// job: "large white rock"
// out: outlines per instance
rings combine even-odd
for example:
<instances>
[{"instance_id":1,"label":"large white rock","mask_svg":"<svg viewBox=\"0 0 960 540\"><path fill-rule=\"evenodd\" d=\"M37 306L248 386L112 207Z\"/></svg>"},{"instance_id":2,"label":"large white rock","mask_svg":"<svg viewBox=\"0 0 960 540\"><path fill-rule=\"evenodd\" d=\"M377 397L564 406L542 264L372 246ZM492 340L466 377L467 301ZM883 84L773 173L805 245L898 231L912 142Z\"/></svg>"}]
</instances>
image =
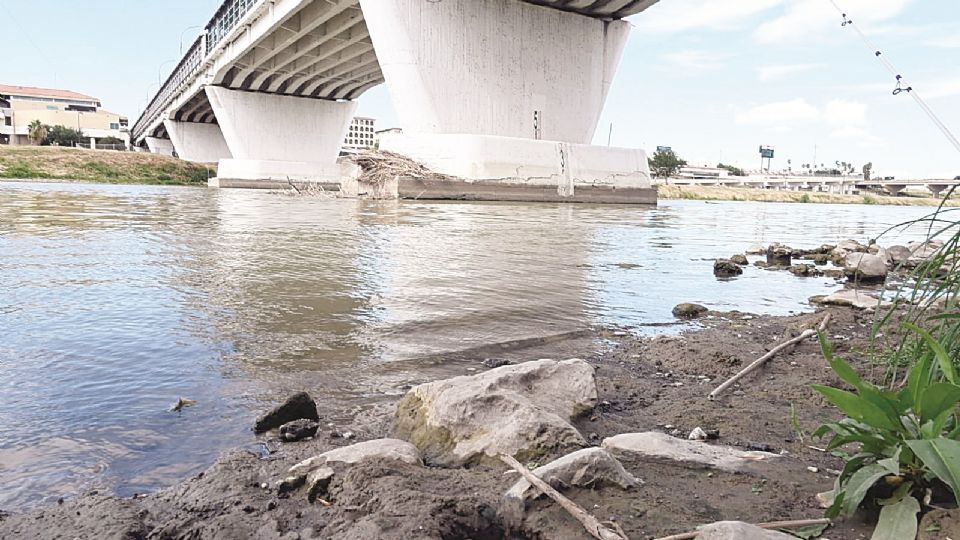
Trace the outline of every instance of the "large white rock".
<instances>
[{"instance_id":1,"label":"large white rock","mask_svg":"<svg viewBox=\"0 0 960 540\"><path fill-rule=\"evenodd\" d=\"M845 307L852 307L858 309L862 309L885 308L891 305L888 301L881 301L878 297L856 289L842 289L825 296L819 296L809 299L813 303L823 305Z\"/></svg>"},{"instance_id":2,"label":"large white rock","mask_svg":"<svg viewBox=\"0 0 960 540\"><path fill-rule=\"evenodd\" d=\"M598 400L593 367L580 359L563 361L542 360L500 367L478 375L459 377L420 385L410 390L398 405L395 422L395 433L418 447L428 462L445 466L459 466L483 461L500 463L495 457L501 454L514 456L521 461L534 459L549 452L585 446L583 436L570 424L570 420L592 409Z\"/></svg>"},{"instance_id":3,"label":"large white rock","mask_svg":"<svg viewBox=\"0 0 960 540\"><path fill-rule=\"evenodd\" d=\"M747 472L758 462L766 462L780 458L777 454L754 451L742 451L734 448L712 445L702 442L676 438L659 432L642 432L617 435L604 440L601 446L616 456L625 456L649 460L668 461L705 468L713 468L732 473Z\"/></svg>"},{"instance_id":4,"label":"large white rock","mask_svg":"<svg viewBox=\"0 0 960 540\"><path fill-rule=\"evenodd\" d=\"M742 522L724 521L705 526L701 528L695 540L795 540L795 537L781 532L766 530L751 524Z\"/></svg>"},{"instance_id":5,"label":"large white rock","mask_svg":"<svg viewBox=\"0 0 960 540\"><path fill-rule=\"evenodd\" d=\"M368 459L391 459L414 465L422 464L419 451L416 447L405 441L394 439L377 439L335 449L303 461L293 466L289 471L289 476L284 481L284 485L293 486L306 482L309 493L313 494L319 486L323 486L333 477L338 466L349 466Z\"/></svg>"},{"instance_id":6,"label":"large white rock","mask_svg":"<svg viewBox=\"0 0 960 540\"><path fill-rule=\"evenodd\" d=\"M846 258L846 263L844 267L844 271L848 278L857 280L863 282L879 282L885 279L888 270L885 258L877 255L861 253L851 253Z\"/></svg>"}]
</instances>

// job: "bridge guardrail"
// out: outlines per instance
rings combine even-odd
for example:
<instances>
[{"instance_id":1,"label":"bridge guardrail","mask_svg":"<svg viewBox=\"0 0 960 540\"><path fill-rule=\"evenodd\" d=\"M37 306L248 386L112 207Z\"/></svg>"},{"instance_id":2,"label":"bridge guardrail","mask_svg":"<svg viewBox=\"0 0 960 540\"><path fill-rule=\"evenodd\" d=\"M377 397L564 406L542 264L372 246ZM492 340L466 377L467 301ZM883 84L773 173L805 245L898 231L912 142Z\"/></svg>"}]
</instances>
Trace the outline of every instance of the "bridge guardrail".
<instances>
[{"instance_id":1,"label":"bridge guardrail","mask_svg":"<svg viewBox=\"0 0 960 540\"><path fill-rule=\"evenodd\" d=\"M205 59L238 25L254 6L264 0L224 0L204 29L203 33L193 44L177 66L163 84L135 124L132 130L135 139L139 138L143 132L162 112L168 106L174 95L184 82L197 72Z\"/></svg>"}]
</instances>

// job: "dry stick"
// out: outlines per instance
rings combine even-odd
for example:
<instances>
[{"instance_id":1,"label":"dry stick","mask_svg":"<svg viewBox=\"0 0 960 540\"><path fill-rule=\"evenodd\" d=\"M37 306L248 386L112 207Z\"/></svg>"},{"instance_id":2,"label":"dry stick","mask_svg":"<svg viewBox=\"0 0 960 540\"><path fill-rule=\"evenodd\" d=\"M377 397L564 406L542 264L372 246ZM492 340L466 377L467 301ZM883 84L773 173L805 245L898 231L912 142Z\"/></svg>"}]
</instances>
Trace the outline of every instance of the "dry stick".
<instances>
[{"instance_id":1,"label":"dry stick","mask_svg":"<svg viewBox=\"0 0 960 540\"><path fill-rule=\"evenodd\" d=\"M832 521L823 517L818 519L813 519L789 521L781 521L757 524L756 526L763 529L772 529L791 528L818 525L828 525ZM700 531L667 536L655 540L691 540L696 538L700 533Z\"/></svg>"},{"instance_id":2,"label":"dry stick","mask_svg":"<svg viewBox=\"0 0 960 540\"><path fill-rule=\"evenodd\" d=\"M556 502L581 523L591 535L599 540L629 540L625 535L614 531L603 525L593 516L589 514L581 507L561 494L544 481L535 475L511 456L501 454L500 459L523 476L527 481Z\"/></svg>"},{"instance_id":3,"label":"dry stick","mask_svg":"<svg viewBox=\"0 0 960 540\"><path fill-rule=\"evenodd\" d=\"M809 329L803 332L798 336L782 344L775 347L762 357L755 361L712 391L707 397L712 400L739 380L757 369L779 352L808 338L816 335L817 331ZM824 331L831 318L831 314L827 314L817 329L821 332Z\"/></svg>"}]
</instances>

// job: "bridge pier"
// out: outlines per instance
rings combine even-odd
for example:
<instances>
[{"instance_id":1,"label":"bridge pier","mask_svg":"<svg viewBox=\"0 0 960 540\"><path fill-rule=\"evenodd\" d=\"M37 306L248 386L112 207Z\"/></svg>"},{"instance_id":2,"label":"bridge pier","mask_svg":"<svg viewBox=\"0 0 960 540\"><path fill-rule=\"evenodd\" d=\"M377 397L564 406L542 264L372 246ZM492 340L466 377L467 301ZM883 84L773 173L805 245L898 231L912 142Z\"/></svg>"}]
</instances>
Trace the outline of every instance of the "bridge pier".
<instances>
[{"instance_id":1,"label":"bridge pier","mask_svg":"<svg viewBox=\"0 0 960 540\"><path fill-rule=\"evenodd\" d=\"M170 156L174 156L174 147L173 142L169 139L147 136L144 139L150 152L152 153Z\"/></svg>"},{"instance_id":2,"label":"bridge pier","mask_svg":"<svg viewBox=\"0 0 960 540\"><path fill-rule=\"evenodd\" d=\"M630 188L652 192L646 153L639 149L597 147L590 144L630 31L630 24L621 20L604 20L512 0L446 0L438 3L419 0L360 0L376 53L404 132L383 137L380 148L405 154L440 172L469 180L528 188L534 186L545 188L562 197L574 196L577 187Z\"/></svg>"},{"instance_id":3,"label":"bridge pier","mask_svg":"<svg viewBox=\"0 0 960 540\"><path fill-rule=\"evenodd\" d=\"M903 184L884 184L883 189L889 194L893 196L898 196L901 192L905 190L907 186Z\"/></svg>"},{"instance_id":4,"label":"bridge pier","mask_svg":"<svg viewBox=\"0 0 960 540\"><path fill-rule=\"evenodd\" d=\"M939 198L943 192L943 191L947 190L950 186L946 184L927 184L926 188L930 191L934 198Z\"/></svg>"},{"instance_id":5,"label":"bridge pier","mask_svg":"<svg viewBox=\"0 0 960 540\"><path fill-rule=\"evenodd\" d=\"M202 163L216 163L223 159L232 157L222 132L217 124L186 122L167 119L163 123L179 158L188 161Z\"/></svg>"},{"instance_id":6,"label":"bridge pier","mask_svg":"<svg viewBox=\"0 0 960 540\"><path fill-rule=\"evenodd\" d=\"M260 93L246 92L208 85L205 91L218 122L230 157L220 159L218 167L219 185L224 186L233 181L245 182L294 180L300 182L341 182L341 169L337 162L341 146L356 108L356 102L335 101Z\"/></svg>"}]
</instances>

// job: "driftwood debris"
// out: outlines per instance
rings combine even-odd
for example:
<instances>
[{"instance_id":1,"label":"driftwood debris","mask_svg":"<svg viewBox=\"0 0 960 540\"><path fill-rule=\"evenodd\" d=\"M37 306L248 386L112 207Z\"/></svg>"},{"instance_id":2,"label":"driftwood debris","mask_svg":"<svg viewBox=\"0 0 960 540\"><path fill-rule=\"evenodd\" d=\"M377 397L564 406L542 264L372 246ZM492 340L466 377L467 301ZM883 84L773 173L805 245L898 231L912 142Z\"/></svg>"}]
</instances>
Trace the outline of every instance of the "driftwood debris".
<instances>
[{"instance_id":1,"label":"driftwood debris","mask_svg":"<svg viewBox=\"0 0 960 540\"><path fill-rule=\"evenodd\" d=\"M574 502L565 497L547 483L538 477L512 457L507 455L501 455L500 459L521 475L532 485L559 504L573 517L578 520L593 537L599 540L629 540L622 530L616 531L606 526Z\"/></svg>"},{"instance_id":2,"label":"driftwood debris","mask_svg":"<svg viewBox=\"0 0 960 540\"><path fill-rule=\"evenodd\" d=\"M362 170L360 182L366 184L381 185L398 177L409 177L419 179L447 179L447 177L434 172L418 162L396 153L376 150L359 153L350 157L350 161L358 165Z\"/></svg>"},{"instance_id":3,"label":"driftwood debris","mask_svg":"<svg viewBox=\"0 0 960 540\"><path fill-rule=\"evenodd\" d=\"M801 342L825 330L832 316L828 313L824 318L817 330L807 329L799 335L777 346L716 388L707 396L712 400L742 378L757 369L780 352L785 349Z\"/></svg>"},{"instance_id":4,"label":"driftwood debris","mask_svg":"<svg viewBox=\"0 0 960 540\"><path fill-rule=\"evenodd\" d=\"M814 519L787 521L781 521L757 524L754 526L764 529L785 529L809 526L818 525L829 525L832 521L823 517L818 519ZM655 540L693 540L701 533L697 531L662 537Z\"/></svg>"}]
</instances>

